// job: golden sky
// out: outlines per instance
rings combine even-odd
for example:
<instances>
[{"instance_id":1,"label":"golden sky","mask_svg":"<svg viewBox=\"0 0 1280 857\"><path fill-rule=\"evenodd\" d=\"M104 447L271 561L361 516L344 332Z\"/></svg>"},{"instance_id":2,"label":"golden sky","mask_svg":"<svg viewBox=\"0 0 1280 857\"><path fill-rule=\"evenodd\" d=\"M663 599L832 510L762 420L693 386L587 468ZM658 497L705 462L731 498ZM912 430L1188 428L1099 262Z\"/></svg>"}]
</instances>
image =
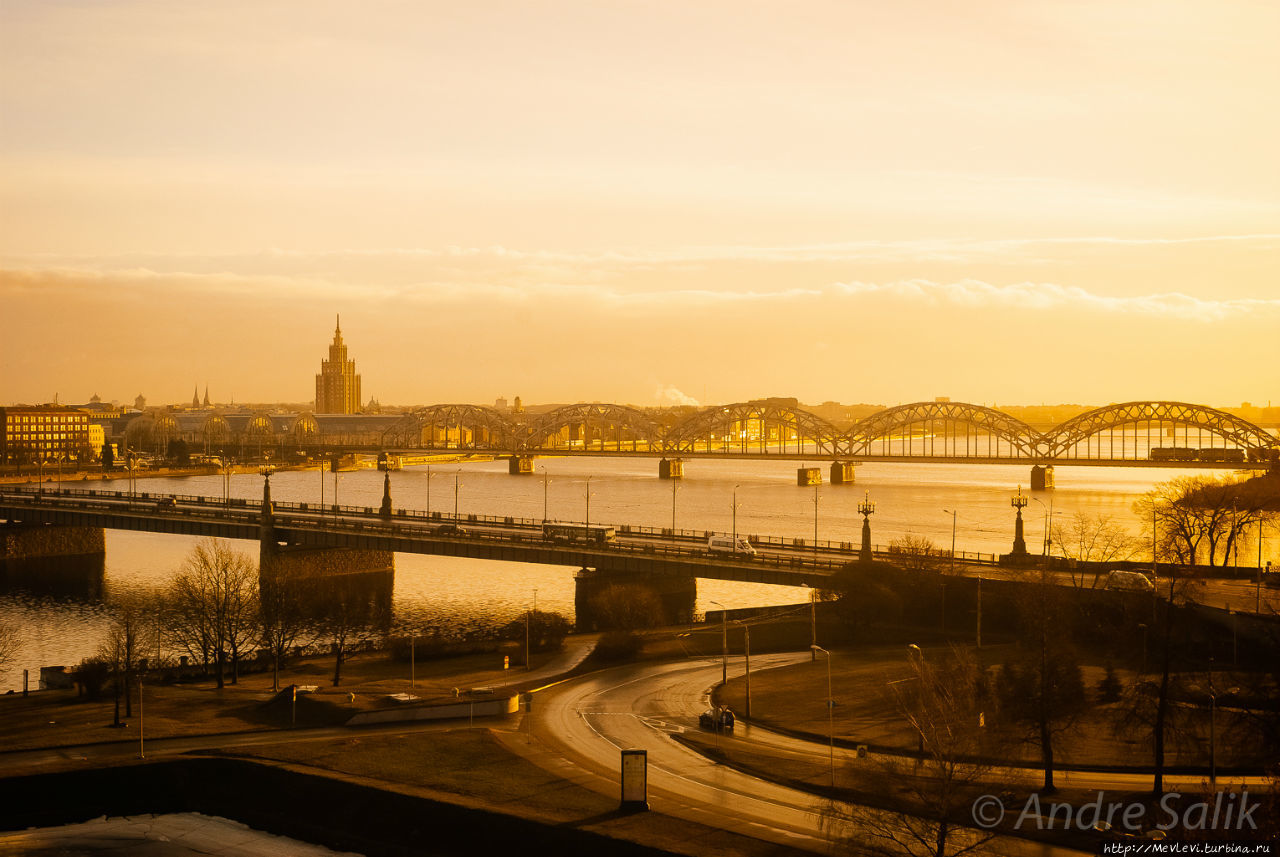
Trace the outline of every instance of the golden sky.
<instances>
[{"instance_id":1,"label":"golden sky","mask_svg":"<svg viewBox=\"0 0 1280 857\"><path fill-rule=\"evenodd\" d=\"M720 402L767 395L889 404L942 396L988 404L1176 399L1222 405L1280 400L1280 61L1280 5L1273 2L702 2L217 2L3 0L0 12L0 402L104 399L186 401L196 382L220 401L307 401L338 312L366 393L386 403L479 402L521 394L527 401Z\"/></svg>"}]
</instances>

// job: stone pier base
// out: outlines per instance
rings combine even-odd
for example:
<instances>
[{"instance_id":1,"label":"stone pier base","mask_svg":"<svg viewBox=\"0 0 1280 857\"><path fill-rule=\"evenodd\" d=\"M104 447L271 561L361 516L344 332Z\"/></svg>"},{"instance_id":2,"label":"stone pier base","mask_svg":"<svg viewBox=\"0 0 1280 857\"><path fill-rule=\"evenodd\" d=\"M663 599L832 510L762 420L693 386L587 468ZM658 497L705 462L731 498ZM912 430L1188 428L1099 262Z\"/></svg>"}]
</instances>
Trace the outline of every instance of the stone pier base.
<instances>
[{"instance_id":1,"label":"stone pier base","mask_svg":"<svg viewBox=\"0 0 1280 857\"><path fill-rule=\"evenodd\" d=\"M1032 490L1036 491L1053 489L1055 485L1054 467L1051 465L1034 465L1031 471L1030 484Z\"/></svg>"},{"instance_id":2,"label":"stone pier base","mask_svg":"<svg viewBox=\"0 0 1280 857\"><path fill-rule=\"evenodd\" d=\"M339 548L280 547L261 565L259 577L260 590L264 600L270 603L269 595L275 586L286 586L286 597L296 601L307 615L319 619L337 612L354 625L367 625L387 630L391 625L394 582L394 553L387 551Z\"/></svg>"},{"instance_id":3,"label":"stone pier base","mask_svg":"<svg viewBox=\"0 0 1280 857\"><path fill-rule=\"evenodd\" d=\"M44 595L94 601L102 598L105 566L105 550L104 529L97 527L11 523L0 525L0 591L17 588Z\"/></svg>"},{"instance_id":4,"label":"stone pier base","mask_svg":"<svg viewBox=\"0 0 1280 857\"><path fill-rule=\"evenodd\" d=\"M820 467L802 467L797 469L797 486L805 487L822 484L822 473Z\"/></svg>"},{"instance_id":5,"label":"stone pier base","mask_svg":"<svg viewBox=\"0 0 1280 857\"><path fill-rule=\"evenodd\" d=\"M836 461L831 464L830 473L830 482L834 485L855 483L855 471L857 463L848 461Z\"/></svg>"}]
</instances>

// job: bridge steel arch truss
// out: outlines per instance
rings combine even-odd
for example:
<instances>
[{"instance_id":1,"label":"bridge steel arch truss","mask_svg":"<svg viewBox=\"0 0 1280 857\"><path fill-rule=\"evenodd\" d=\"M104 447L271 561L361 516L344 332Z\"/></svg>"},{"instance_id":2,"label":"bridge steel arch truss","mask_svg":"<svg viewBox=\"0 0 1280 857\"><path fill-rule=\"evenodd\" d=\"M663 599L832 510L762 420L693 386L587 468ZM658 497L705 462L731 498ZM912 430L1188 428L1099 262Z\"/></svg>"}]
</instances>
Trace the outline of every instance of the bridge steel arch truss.
<instances>
[{"instance_id":1,"label":"bridge steel arch truss","mask_svg":"<svg viewBox=\"0 0 1280 857\"><path fill-rule=\"evenodd\" d=\"M523 434L519 442L519 451L564 450L636 452L662 450L664 443L663 427L638 408L622 405L593 403L569 405L547 412L522 428Z\"/></svg>"},{"instance_id":2,"label":"bridge steel arch truss","mask_svg":"<svg viewBox=\"0 0 1280 857\"><path fill-rule=\"evenodd\" d=\"M500 412L490 407L462 404L443 404L420 409L406 415L382 433L382 447L386 449L469 449L511 452L515 446L516 427Z\"/></svg>"},{"instance_id":3,"label":"bridge steel arch truss","mask_svg":"<svg viewBox=\"0 0 1280 857\"><path fill-rule=\"evenodd\" d=\"M840 457L846 455L839 430L826 420L803 409L769 402L745 402L722 406L710 407L671 427L667 434L667 453L676 455L696 453L806 455Z\"/></svg>"},{"instance_id":4,"label":"bridge steel arch truss","mask_svg":"<svg viewBox=\"0 0 1280 857\"><path fill-rule=\"evenodd\" d=\"M942 402L921 402L891 408L872 415L854 424L843 440L851 456L1035 459L1039 457L1041 436L1033 427L1009 415L988 407L964 403Z\"/></svg>"},{"instance_id":5,"label":"bridge steel arch truss","mask_svg":"<svg viewBox=\"0 0 1280 857\"><path fill-rule=\"evenodd\" d=\"M1044 456L1051 459L1149 459L1154 448L1152 437L1174 440L1169 446L1197 449L1204 447L1239 448L1247 452L1268 450L1277 446L1277 439L1256 425L1225 412L1204 406L1178 402L1158 401L1115 404L1092 410L1067 421L1045 434L1043 444ZM1180 428L1182 442L1178 443Z\"/></svg>"}]
</instances>

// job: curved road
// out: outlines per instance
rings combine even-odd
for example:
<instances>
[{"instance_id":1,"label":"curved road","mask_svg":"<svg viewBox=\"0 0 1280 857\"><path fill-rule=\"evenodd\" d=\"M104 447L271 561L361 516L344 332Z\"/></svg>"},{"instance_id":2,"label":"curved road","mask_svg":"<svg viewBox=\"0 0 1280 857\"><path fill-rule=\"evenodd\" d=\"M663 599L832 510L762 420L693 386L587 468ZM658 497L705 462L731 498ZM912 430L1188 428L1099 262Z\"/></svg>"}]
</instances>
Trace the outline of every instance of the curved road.
<instances>
[{"instance_id":1,"label":"curved road","mask_svg":"<svg viewBox=\"0 0 1280 857\"><path fill-rule=\"evenodd\" d=\"M774 784L718 764L671 739L670 734L697 728L697 715L707 707L707 690L720 679L721 665L719 659L621 666L554 685L538 693L532 714L532 733L546 746L578 768L617 784L621 749L644 749L648 751L649 800L654 810L779 843L826 853L828 844L821 813L822 799L801 791ZM1057 857L1082 853L1017 839L1007 839L1004 853L1033 857ZM756 670L787 665L809 657L808 652L759 656L753 663Z\"/></svg>"}]
</instances>

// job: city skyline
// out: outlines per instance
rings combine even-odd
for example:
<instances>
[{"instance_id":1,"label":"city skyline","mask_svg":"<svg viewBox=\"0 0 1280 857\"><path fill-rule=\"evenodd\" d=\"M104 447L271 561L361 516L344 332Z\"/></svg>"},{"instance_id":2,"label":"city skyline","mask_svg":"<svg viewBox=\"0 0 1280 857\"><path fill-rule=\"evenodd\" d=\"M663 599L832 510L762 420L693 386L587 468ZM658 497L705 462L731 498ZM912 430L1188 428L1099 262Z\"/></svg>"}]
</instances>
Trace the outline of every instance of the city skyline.
<instances>
[{"instance_id":1,"label":"city skyline","mask_svg":"<svg viewBox=\"0 0 1280 857\"><path fill-rule=\"evenodd\" d=\"M1016 404L1178 399L1224 407L1280 399L1273 331L1280 327L1280 179L1271 165L1280 119L1260 108L1276 94L1270 47L1280 12L1268 4L1027 3L983 10L815 2L789 14L736 4L544 5L535 10L384 3L359 14L340 4L233 4L177 10L126 1L105 7L12 2L3 11L0 169L0 283L7 329L0 351L0 402L86 401L92 393L186 402L193 378L238 401L307 401L332 316L340 312L369 397L386 403L604 400L646 405L727 402L766 396L891 404L936 398Z\"/></svg>"}]
</instances>

